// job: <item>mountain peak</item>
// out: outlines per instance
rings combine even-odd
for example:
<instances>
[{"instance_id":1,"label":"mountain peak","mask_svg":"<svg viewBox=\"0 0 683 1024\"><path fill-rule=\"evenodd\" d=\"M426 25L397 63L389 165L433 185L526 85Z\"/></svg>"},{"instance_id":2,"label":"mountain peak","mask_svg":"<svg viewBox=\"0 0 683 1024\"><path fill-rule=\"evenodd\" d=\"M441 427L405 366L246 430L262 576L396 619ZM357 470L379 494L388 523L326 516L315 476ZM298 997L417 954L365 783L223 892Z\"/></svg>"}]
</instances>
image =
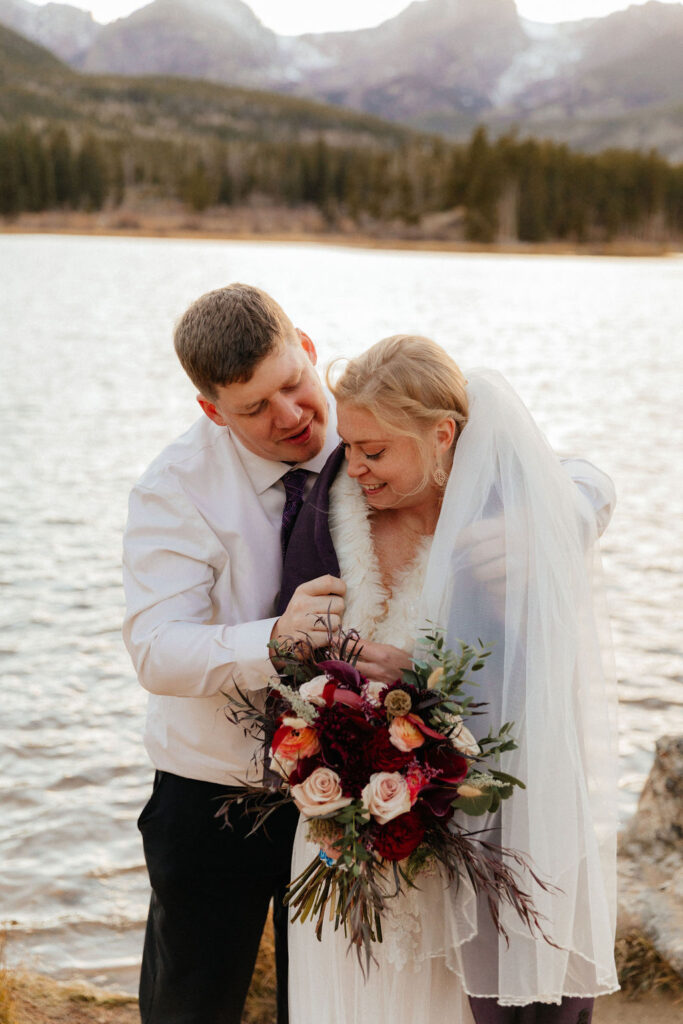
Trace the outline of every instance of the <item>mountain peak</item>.
<instances>
[{"instance_id":1,"label":"mountain peak","mask_svg":"<svg viewBox=\"0 0 683 1024\"><path fill-rule=\"evenodd\" d=\"M178 8L184 9L190 17L204 16L235 26L244 27L263 26L260 20L249 5L241 0L154 0L144 9L149 10L153 8L163 11L167 9Z\"/></svg>"},{"instance_id":2,"label":"mountain peak","mask_svg":"<svg viewBox=\"0 0 683 1024\"><path fill-rule=\"evenodd\" d=\"M426 130L462 137L483 121L498 131L515 124L536 134L564 138L579 146L585 138L593 149L598 139L606 145L655 146L670 154L680 152L680 115L676 106L683 91L683 5L653 1L608 15L546 26L519 17L515 0L414 0L395 16L374 27L353 31L283 37L264 26L245 0L154 0L130 15L102 27L82 10L54 2L40 8L27 0L0 0L0 20L82 70L130 75L159 74L211 80L237 86L278 91L356 109ZM636 126L631 136L625 119Z\"/></svg>"}]
</instances>

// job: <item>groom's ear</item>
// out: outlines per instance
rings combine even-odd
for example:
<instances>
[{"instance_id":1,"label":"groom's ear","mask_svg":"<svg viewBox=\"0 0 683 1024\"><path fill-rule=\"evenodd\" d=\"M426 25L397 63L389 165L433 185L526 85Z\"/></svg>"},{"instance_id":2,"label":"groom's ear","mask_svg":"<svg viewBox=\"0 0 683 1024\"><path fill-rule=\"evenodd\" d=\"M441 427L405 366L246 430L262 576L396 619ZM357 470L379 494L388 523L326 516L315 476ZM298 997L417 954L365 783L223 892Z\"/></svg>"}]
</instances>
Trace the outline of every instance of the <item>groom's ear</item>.
<instances>
[{"instance_id":1,"label":"groom's ear","mask_svg":"<svg viewBox=\"0 0 683 1024\"><path fill-rule=\"evenodd\" d=\"M313 365L316 365L317 361L317 353L314 344L310 338L305 332L296 327L296 331L299 336L302 345Z\"/></svg>"},{"instance_id":2,"label":"groom's ear","mask_svg":"<svg viewBox=\"0 0 683 1024\"><path fill-rule=\"evenodd\" d=\"M208 400L201 394L196 394L197 401L205 415L216 424L220 426L225 426L227 425L225 420L214 404Z\"/></svg>"}]
</instances>

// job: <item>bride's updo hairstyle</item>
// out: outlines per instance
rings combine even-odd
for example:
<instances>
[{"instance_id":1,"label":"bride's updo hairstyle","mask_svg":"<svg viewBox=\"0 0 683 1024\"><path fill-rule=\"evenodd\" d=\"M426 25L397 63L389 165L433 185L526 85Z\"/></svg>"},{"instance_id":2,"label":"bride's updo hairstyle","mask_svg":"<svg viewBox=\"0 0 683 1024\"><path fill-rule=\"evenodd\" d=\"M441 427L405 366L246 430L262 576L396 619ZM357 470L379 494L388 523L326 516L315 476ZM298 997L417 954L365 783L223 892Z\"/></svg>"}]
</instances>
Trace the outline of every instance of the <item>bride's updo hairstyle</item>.
<instances>
[{"instance_id":1,"label":"bride's updo hairstyle","mask_svg":"<svg viewBox=\"0 0 683 1024\"><path fill-rule=\"evenodd\" d=\"M447 417L455 422L454 448L460 434L467 421L468 403L465 378L457 364L442 348L429 338L413 335L394 335L380 341L359 356L348 361L336 380L334 370L339 360L333 363L327 373L327 384L337 402L350 404L369 411L385 426L395 432L412 437L416 440L427 464L430 454L424 448L424 431Z\"/></svg>"}]
</instances>

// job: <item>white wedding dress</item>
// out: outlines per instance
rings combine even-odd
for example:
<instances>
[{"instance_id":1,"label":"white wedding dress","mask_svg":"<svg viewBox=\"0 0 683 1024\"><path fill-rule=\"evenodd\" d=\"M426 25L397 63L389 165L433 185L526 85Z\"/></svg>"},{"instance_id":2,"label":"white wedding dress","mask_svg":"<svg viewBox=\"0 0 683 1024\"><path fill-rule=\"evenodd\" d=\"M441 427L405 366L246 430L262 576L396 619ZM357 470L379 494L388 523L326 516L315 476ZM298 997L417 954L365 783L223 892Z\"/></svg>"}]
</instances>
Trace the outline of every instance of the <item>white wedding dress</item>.
<instances>
[{"instance_id":1,"label":"white wedding dress","mask_svg":"<svg viewBox=\"0 0 683 1024\"><path fill-rule=\"evenodd\" d=\"M448 968L442 950L455 940L449 932L452 915L445 914L446 882L438 872L418 877L416 888L392 901L383 921L383 942L375 944L376 964L372 964L365 979L354 951L350 951L342 928L335 932L332 922L325 922L321 941L317 941L311 920L289 924L290 1020L294 1024L419 1024L475 1024L458 975ZM382 581L372 542L367 509L357 484L342 471L330 491L330 526L342 576L347 585L344 627L359 629L364 638L411 650L417 635L420 597L432 540L425 537L413 561L404 568L389 597ZM293 854L292 877L296 877L318 853L319 847L306 841L307 823L300 819Z\"/></svg>"},{"instance_id":2,"label":"white wedding dress","mask_svg":"<svg viewBox=\"0 0 683 1024\"><path fill-rule=\"evenodd\" d=\"M363 499L357 487L343 472L332 487L330 526L347 592L344 624L370 639L410 649L417 633L428 624L443 630L448 647L481 637L492 652L477 679L491 726L515 722L516 749L506 752L504 769L527 784L495 814L476 818L476 824L505 848L520 851L555 888L543 889L525 872L523 885L552 934L552 944L530 933L512 905L499 904L500 922L509 935L509 944L497 934L484 900L466 886L448 886L438 874L417 879L421 889L397 898L385 920L385 935L367 983L342 933L327 929L318 943L310 922L290 925L290 991L292 1024L443 1024L474 1024L465 993L513 1007L536 1002L559 1004L563 996L596 997L618 989L614 957L616 906L616 685L600 579L595 510L574 486L513 389L495 371L479 370L468 373L469 417L458 442L435 533L395 583L390 598L382 586ZM295 877L318 851L306 843L306 824L299 825L292 867ZM493 527L500 540L494 562L500 593L486 582L491 573L480 556Z\"/></svg>"}]
</instances>

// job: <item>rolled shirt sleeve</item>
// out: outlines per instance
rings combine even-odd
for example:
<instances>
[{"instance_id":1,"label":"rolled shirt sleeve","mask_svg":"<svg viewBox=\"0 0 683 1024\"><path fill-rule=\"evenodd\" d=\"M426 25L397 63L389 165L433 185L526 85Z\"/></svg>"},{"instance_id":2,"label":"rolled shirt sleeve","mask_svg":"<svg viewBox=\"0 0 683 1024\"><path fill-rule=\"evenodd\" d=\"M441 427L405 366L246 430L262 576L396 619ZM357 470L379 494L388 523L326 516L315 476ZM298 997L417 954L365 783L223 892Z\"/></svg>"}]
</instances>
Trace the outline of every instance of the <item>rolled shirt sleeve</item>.
<instances>
[{"instance_id":1,"label":"rolled shirt sleeve","mask_svg":"<svg viewBox=\"0 0 683 1024\"><path fill-rule=\"evenodd\" d=\"M571 478L594 511L598 538L603 534L610 522L616 505L616 493L614 485L610 477L586 459L572 457L560 459L565 471Z\"/></svg>"}]
</instances>

